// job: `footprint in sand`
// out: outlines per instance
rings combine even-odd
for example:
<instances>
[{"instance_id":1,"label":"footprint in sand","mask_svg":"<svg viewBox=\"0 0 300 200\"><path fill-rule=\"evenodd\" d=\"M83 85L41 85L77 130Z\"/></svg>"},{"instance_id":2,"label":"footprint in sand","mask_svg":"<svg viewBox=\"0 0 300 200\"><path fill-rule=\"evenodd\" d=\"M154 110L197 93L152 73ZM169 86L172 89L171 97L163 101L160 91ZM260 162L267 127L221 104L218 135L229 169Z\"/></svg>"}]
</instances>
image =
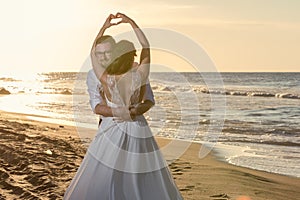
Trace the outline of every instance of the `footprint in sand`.
<instances>
[{"instance_id":1,"label":"footprint in sand","mask_svg":"<svg viewBox=\"0 0 300 200\"><path fill-rule=\"evenodd\" d=\"M180 189L180 191L191 191L196 187L193 185L189 185L184 188Z\"/></svg>"},{"instance_id":2,"label":"footprint in sand","mask_svg":"<svg viewBox=\"0 0 300 200\"><path fill-rule=\"evenodd\" d=\"M38 197L42 197L46 199L61 199L64 193L66 185L70 182L81 162L86 150L82 148L82 144L80 140L76 141L63 140L55 137L45 136L40 134L40 130L45 130L45 127L35 127L31 125L0 120L0 161L1 165L0 170L0 177L1 181L0 188L0 200L5 199L38 199ZM51 149L52 154L50 155L44 152ZM55 131L51 128L47 128L47 131Z\"/></svg>"},{"instance_id":3,"label":"footprint in sand","mask_svg":"<svg viewBox=\"0 0 300 200\"><path fill-rule=\"evenodd\" d=\"M220 194L209 196L213 198L213 200L229 200L230 198L227 194L224 193Z\"/></svg>"}]
</instances>

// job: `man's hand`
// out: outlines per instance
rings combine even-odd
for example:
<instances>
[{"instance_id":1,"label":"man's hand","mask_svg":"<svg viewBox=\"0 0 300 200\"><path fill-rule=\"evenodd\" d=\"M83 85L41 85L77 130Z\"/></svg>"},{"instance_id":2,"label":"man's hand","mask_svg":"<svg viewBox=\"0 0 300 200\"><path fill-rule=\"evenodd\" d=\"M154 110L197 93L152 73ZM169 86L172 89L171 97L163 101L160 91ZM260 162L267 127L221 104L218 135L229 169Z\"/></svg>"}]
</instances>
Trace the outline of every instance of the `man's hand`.
<instances>
[{"instance_id":1,"label":"man's hand","mask_svg":"<svg viewBox=\"0 0 300 200\"><path fill-rule=\"evenodd\" d=\"M129 111L132 118L133 119L135 119L136 116L141 115L148 111L154 104L152 101L148 100L145 101L136 105L133 105L129 107Z\"/></svg>"},{"instance_id":2,"label":"man's hand","mask_svg":"<svg viewBox=\"0 0 300 200\"><path fill-rule=\"evenodd\" d=\"M110 14L107 18L103 26L103 28L107 29L108 28L114 25L117 25L117 23L112 23L111 20L116 18L116 16L112 14Z\"/></svg>"},{"instance_id":3,"label":"man's hand","mask_svg":"<svg viewBox=\"0 0 300 200\"><path fill-rule=\"evenodd\" d=\"M118 22L117 23L117 24L124 23L129 23L133 20L124 14L118 12L116 15L116 18L121 18L122 20Z\"/></svg>"},{"instance_id":4,"label":"man's hand","mask_svg":"<svg viewBox=\"0 0 300 200\"><path fill-rule=\"evenodd\" d=\"M118 107L116 108L112 108L112 114L114 118L114 120L118 122L127 121L132 121L132 118L129 110L128 107Z\"/></svg>"}]
</instances>

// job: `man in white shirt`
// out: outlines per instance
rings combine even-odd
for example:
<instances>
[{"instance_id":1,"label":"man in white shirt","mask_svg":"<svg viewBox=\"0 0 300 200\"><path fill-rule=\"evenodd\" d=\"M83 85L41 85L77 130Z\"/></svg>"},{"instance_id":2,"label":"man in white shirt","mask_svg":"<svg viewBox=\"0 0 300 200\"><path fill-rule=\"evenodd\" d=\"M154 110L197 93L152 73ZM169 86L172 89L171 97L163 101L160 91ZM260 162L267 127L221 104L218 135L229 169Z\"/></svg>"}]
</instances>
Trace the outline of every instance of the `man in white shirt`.
<instances>
[{"instance_id":1,"label":"man in white shirt","mask_svg":"<svg viewBox=\"0 0 300 200\"><path fill-rule=\"evenodd\" d=\"M106 103L104 97L101 83L98 79L93 69L88 71L86 83L88 87L88 91L90 99L90 105L94 113L100 115L109 117L113 116L112 110ZM111 61L112 55L112 49L115 44L115 40L110 36L106 35L101 37L96 42L96 51L95 53L100 64L104 69L108 66ZM138 105L134 107L130 108L130 114L133 119L136 115L140 115L148 111L155 103L153 92L151 88L149 81L145 87L145 92L143 97L143 101ZM99 126L101 122L101 118L100 117Z\"/></svg>"}]
</instances>

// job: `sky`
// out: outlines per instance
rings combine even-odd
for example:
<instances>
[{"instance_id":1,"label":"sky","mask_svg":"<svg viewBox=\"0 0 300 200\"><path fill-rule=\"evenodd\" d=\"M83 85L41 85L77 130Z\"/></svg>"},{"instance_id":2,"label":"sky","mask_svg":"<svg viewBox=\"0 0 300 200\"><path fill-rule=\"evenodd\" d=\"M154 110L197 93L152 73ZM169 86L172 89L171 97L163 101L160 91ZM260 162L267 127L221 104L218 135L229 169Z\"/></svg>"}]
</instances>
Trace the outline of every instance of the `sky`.
<instances>
[{"instance_id":1,"label":"sky","mask_svg":"<svg viewBox=\"0 0 300 200\"><path fill-rule=\"evenodd\" d=\"M87 58L94 39L109 13L123 12L136 21L140 27L145 28L168 29L179 33L189 38L203 48L214 63L218 71L223 72L300 72L300 0L189 0L185 1L173 0L124 0L120 1L108 0L1 0L0 15L1 30L0 35L0 77L4 75L54 71L81 71L81 67ZM191 71L195 70L187 61L171 53L153 49L152 61L158 64L167 65L177 71ZM123 24L108 29L106 33L114 36L123 32L131 30L128 24Z\"/></svg>"}]
</instances>

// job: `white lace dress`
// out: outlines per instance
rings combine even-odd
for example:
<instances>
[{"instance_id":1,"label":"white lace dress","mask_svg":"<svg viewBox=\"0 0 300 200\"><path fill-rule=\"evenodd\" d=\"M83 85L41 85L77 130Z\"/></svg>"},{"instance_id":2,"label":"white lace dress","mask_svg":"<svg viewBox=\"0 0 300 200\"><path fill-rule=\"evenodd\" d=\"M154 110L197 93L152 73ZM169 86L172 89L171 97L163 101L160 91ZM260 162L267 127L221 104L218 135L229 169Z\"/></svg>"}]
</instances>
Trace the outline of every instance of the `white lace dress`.
<instances>
[{"instance_id":1,"label":"white lace dress","mask_svg":"<svg viewBox=\"0 0 300 200\"><path fill-rule=\"evenodd\" d=\"M171 175L166 162L162 156L157 144L147 123L143 115L139 115L134 121L120 121L116 120L112 117L104 117L95 137L91 143L83 160L75 176L71 182L64 195L64 199L81 200L179 200L183 199ZM122 96L115 77L109 75L107 81L112 101L107 100L107 104L112 107L120 106L124 106L126 97ZM135 73L131 73L131 85L125 86L131 90L132 95L130 99L131 103L138 102L139 90L135 90L140 83L139 76Z\"/></svg>"}]
</instances>

